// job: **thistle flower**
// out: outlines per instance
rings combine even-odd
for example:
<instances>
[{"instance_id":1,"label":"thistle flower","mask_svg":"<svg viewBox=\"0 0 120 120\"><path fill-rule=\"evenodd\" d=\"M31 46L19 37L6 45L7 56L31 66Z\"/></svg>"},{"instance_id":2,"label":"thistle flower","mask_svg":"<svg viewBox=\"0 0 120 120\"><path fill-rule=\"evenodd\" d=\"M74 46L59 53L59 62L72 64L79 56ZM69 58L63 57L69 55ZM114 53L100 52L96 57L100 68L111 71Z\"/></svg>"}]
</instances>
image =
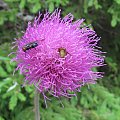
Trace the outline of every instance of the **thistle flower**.
<instances>
[{"instance_id":1,"label":"thistle flower","mask_svg":"<svg viewBox=\"0 0 120 120\"><path fill-rule=\"evenodd\" d=\"M49 92L51 94L56 97L62 96L69 97L76 95L77 90L79 92L81 87L87 84L94 84L98 78L102 78L102 74L99 72L95 72L92 70L94 67L103 66L104 57L100 54L103 53L97 49L97 42L101 39L97 36L95 31L88 27L82 27L82 22L83 24L84 19L76 20L78 21L73 22L73 15L69 14L62 19L60 16L60 10L57 9L51 14L48 13L44 14L44 18L40 21L41 14L39 14L39 17L35 19L33 23L28 22L28 27L24 34L20 39L16 40L16 44L18 48L16 55L16 57L12 59L17 62L18 65L16 69L17 70L19 69L21 73L25 75L25 81L29 84L34 84L37 89L44 95L45 92Z\"/></svg>"}]
</instances>

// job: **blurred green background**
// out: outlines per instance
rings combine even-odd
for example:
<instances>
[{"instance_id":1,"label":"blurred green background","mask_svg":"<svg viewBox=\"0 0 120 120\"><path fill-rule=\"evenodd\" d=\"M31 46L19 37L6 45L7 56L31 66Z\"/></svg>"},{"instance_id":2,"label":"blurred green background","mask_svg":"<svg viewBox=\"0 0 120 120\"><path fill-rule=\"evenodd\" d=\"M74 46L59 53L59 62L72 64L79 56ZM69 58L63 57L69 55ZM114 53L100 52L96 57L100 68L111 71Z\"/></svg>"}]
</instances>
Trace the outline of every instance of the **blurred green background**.
<instances>
[{"instance_id":1,"label":"blurred green background","mask_svg":"<svg viewBox=\"0 0 120 120\"><path fill-rule=\"evenodd\" d=\"M105 72L104 78L99 80L96 85L85 86L81 89L81 93L77 93L78 97L74 97L71 99L61 98L61 101L50 96L51 101L47 101L48 106L47 110L45 107L44 100L41 95L40 102L41 120L120 120L120 69L119 65L120 57L119 51L120 53L120 0L0 0L0 120L34 120L34 110L33 106L34 90L34 86L27 86L22 89L21 84L23 84L24 76L20 75L17 71L13 77L12 73L16 67L16 63L10 63L10 58L14 57L14 55L8 57L8 55L11 51L11 43L14 41L13 38L18 38L22 35L20 31L24 31L26 29L28 21L32 21L33 19L38 13L40 11L44 13L46 9L52 12L57 8L62 9L62 16L63 16L71 12L75 16L75 20L82 18L86 19L85 23L88 25L91 24L93 28L101 38L100 44L98 45L102 47L102 51L107 51L105 61L106 66L94 70L101 71ZM63 109L61 102L65 105Z\"/></svg>"}]
</instances>

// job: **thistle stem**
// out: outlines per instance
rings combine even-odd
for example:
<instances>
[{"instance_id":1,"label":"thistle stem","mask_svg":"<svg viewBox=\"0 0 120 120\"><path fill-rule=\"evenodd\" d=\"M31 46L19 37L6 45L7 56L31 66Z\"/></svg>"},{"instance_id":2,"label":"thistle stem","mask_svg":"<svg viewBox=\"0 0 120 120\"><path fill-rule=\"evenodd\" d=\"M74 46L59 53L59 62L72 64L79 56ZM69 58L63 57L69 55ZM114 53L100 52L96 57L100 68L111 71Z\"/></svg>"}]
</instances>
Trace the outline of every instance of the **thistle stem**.
<instances>
[{"instance_id":1,"label":"thistle stem","mask_svg":"<svg viewBox=\"0 0 120 120\"><path fill-rule=\"evenodd\" d=\"M40 116L39 105L39 93L36 87L35 92L34 101L35 113L35 120L40 120Z\"/></svg>"}]
</instances>

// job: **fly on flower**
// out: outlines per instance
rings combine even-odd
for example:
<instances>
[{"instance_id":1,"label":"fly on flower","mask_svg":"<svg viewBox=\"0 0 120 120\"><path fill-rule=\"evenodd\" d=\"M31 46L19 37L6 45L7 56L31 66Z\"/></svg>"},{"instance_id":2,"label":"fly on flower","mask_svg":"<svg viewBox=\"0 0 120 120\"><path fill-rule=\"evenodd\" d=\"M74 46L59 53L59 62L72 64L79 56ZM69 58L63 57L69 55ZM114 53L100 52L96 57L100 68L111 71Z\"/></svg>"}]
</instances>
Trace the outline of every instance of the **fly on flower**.
<instances>
[{"instance_id":1,"label":"fly on flower","mask_svg":"<svg viewBox=\"0 0 120 120\"><path fill-rule=\"evenodd\" d=\"M31 42L27 44L22 47L22 49L25 53L28 49L29 50L38 46L38 44L35 40L35 42Z\"/></svg>"},{"instance_id":2,"label":"fly on flower","mask_svg":"<svg viewBox=\"0 0 120 120\"><path fill-rule=\"evenodd\" d=\"M29 22L26 30L21 38L22 39L16 40L16 42L18 46L16 57L12 59L17 62L18 66L17 69L20 69L21 73L25 75L25 80L29 84L34 84L41 94L43 94L46 99L45 93L47 92L56 97L64 96L67 97L75 96L77 91L79 92L81 87L85 85L97 83L96 82L97 79L102 77L102 73L100 72L93 71L93 68L96 67L103 66L104 60L104 56L103 56L101 51L99 49L98 51L97 42L101 39L97 36L96 32L87 26L81 27L84 20L85 19L80 19L76 21L73 22L73 16L71 13L67 15L63 18L61 18L60 14L60 10L56 9L52 14L48 13L44 14L44 17L41 21L41 13L37 19L36 17L33 23ZM26 60L22 51L27 52L25 51L29 50L29 56ZM35 39L39 41L38 42L34 41ZM32 48L37 48L36 47L38 48L34 51L34 49ZM66 58L64 59L61 58Z\"/></svg>"}]
</instances>

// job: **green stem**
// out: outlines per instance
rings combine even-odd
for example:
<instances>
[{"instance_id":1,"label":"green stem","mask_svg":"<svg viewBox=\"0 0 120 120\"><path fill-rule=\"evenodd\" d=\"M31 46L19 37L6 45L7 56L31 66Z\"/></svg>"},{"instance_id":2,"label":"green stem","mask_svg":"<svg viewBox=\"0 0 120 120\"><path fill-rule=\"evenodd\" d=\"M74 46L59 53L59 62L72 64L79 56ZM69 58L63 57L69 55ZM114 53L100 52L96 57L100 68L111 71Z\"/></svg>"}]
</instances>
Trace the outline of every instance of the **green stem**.
<instances>
[{"instance_id":1,"label":"green stem","mask_svg":"<svg viewBox=\"0 0 120 120\"><path fill-rule=\"evenodd\" d=\"M39 105L39 93L36 87L35 92L34 102L35 112L35 120L40 120L40 116Z\"/></svg>"}]
</instances>

